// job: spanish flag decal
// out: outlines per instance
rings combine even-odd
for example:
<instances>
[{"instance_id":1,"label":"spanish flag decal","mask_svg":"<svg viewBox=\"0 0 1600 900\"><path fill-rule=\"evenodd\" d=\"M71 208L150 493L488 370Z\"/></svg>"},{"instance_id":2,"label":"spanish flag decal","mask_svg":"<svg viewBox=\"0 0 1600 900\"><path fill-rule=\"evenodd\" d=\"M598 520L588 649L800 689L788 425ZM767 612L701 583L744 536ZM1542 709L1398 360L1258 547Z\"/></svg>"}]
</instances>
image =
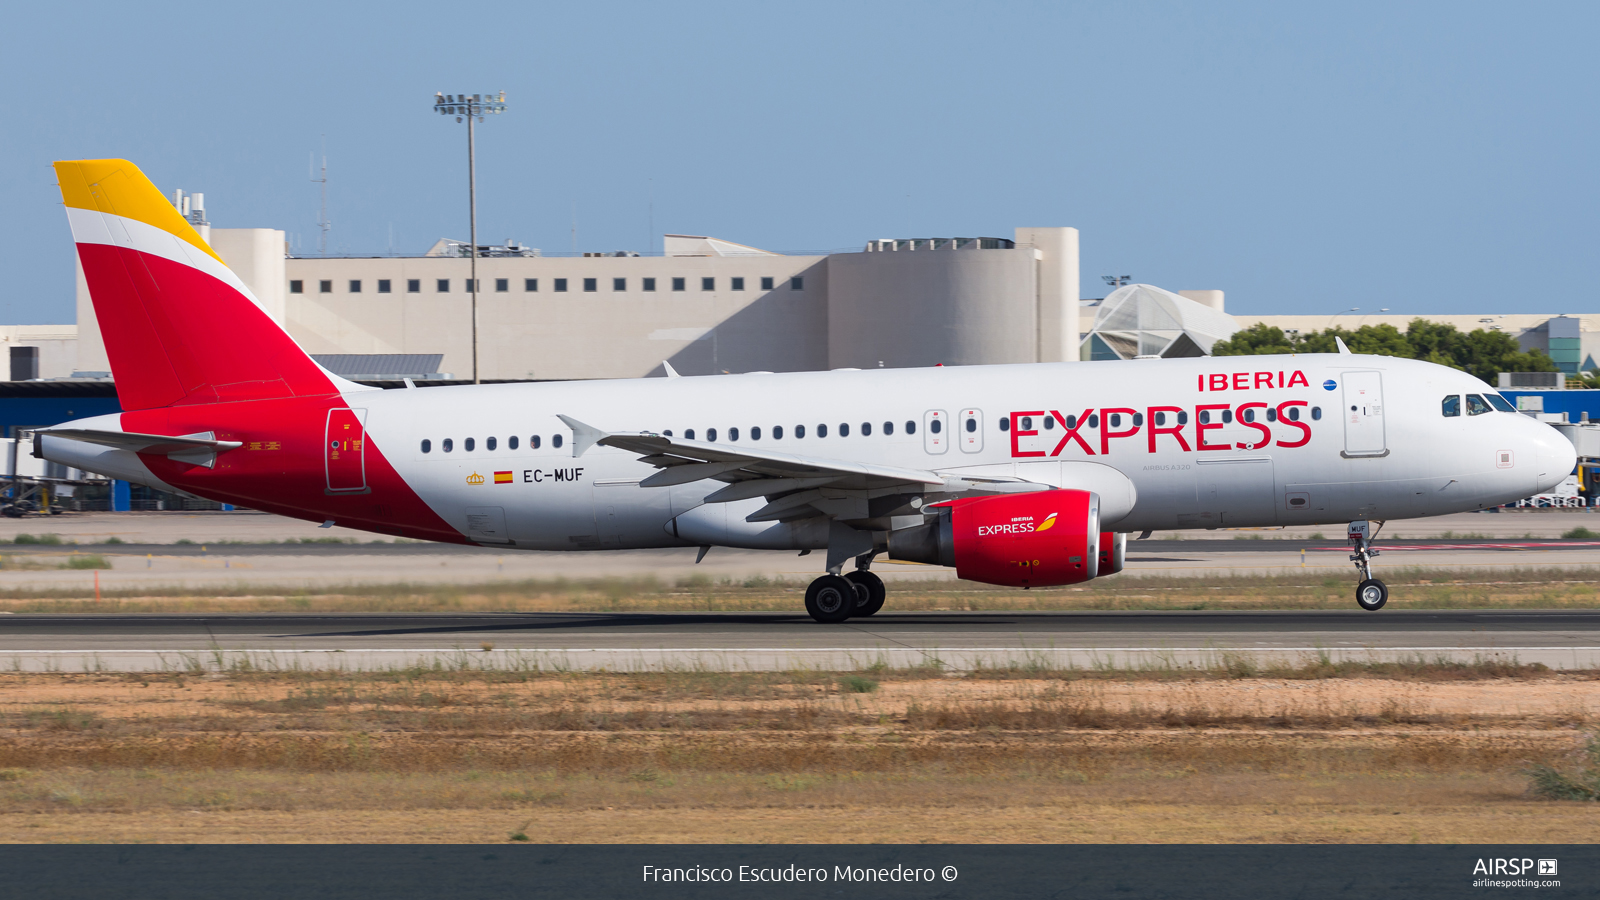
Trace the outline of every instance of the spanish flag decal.
<instances>
[{"instance_id":1,"label":"spanish flag decal","mask_svg":"<svg viewBox=\"0 0 1600 900\"><path fill-rule=\"evenodd\" d=\"M494 484L508 484L513 482L513 473L510 471L496 471L494 474Z\"/></svg>"},{"instance_id":2,"label":"spanish flag decal","mask_svg":"<svg viewBox=\"0 0 1600 900\"><path fill-rule=\"evenodd\" d=\"M1036 533L1048 530L1056 524L1056 519L1057 513L1052 512L1035 530Z\"/></svg>"}]
</instances>

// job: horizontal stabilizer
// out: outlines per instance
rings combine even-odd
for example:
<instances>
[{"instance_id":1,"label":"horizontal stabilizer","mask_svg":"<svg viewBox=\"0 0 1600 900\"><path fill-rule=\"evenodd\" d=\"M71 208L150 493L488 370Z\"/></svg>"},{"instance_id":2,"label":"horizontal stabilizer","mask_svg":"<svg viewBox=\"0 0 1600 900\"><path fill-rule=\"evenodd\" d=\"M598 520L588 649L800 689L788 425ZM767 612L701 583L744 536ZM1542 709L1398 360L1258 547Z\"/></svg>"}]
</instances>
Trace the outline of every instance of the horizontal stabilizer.
<instances>
[{"instance_id":1,"label":"horizontal stabilizer","mask_svg":"<svg viewBox=\"0 0 1600 900\"><path fill-rule=\"evenodd\" d=\"M241 447L243 442L216 440L212 432L173 436L91 429L53 428L34 431L35 436L46 436L86 442L137 453L163 454L176 461L213 468L217 454Z\"/></svg>"}]
</instances>

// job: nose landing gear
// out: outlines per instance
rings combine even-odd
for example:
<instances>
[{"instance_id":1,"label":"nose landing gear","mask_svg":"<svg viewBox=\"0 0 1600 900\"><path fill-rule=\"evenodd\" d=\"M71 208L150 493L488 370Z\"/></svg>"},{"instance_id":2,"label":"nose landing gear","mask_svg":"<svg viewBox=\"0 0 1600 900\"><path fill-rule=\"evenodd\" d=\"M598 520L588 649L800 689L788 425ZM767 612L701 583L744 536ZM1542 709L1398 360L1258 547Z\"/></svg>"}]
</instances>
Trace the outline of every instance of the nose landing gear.
<instances>
[{"instance_id":1,"label":"nose landing gear","mask_svg":"<svg viewBox=\"0 0 1600 900\"><path fill-rule=\"evenodd\" d=\"M1372 529L1369 521L1362 520L1349 523L1348 538L1354 550L1350 557L1364 578L1357 587L1356 596L1358 605L1364 610L1377 611L1387 603L1388 589L1384 582L1371 576L1371 559L1380 555L1380 551L1370 546L1383 525L1380 521L1377 529Z\"/></svg>"}]
</instances>

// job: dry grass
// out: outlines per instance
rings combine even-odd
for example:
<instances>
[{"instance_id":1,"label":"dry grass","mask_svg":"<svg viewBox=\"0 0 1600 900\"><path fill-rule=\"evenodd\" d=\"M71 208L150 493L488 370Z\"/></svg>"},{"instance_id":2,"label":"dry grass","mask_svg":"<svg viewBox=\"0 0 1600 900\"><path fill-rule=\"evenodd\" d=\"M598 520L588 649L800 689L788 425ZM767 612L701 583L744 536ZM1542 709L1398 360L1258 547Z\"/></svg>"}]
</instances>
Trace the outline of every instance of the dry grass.
<instances>
[{"instance_id":1,"label":"dry grass","mask_svg":"<svg viewBox=\"0 0 1600 900\"><path fill-rule=\"evenodd\" d=\"M384 583L305 589L291 592L245 585L230 587L147 587L104 591L96 604L92 585L0 590L0 611L19 613L111 612L515 612L600 611L604 612L795 611L801 607L806 582L755 577L738 581L691 578L669 583L653 578L626 579L536 580L469 585ZM1350 609L1352 579L1303 575L1221 575L1205 578L1124 573L1081 586L1020 591L958 581L896 581L892 587L891 610L971 610L976 611ZM1384 579L1403 594L1407 608L1432 609L1534 608L1551 609L1592 608L1600 603L1600 569L1531 569L1465 575L1453 570L1385 569ZM106 567L101 557L83 556L76 559L5 556L5 567Z\"/></svg>"},{"instance_id":2,"label":"dry grass","mask_svg":"<svg viewBox=\"0 0 1600 900\"><path fill-rule=\"evenodd\" d=\"M0 675L0 840L230 840L504 840L523 824L530 840L1406 840L1548 840L1559 822L1566 841L1600 839L1600 826L1529 794L1529 767L1568 770L1600 708L1600 673L1564 673L1488 661L1475 665L1332 666L1314 658L1266 677L1233 659L1181 677L1171 672L1005 670L953 676L931 669L856 672L575 674L469 670L131 675Z\"/></svg>"}]
</instances>

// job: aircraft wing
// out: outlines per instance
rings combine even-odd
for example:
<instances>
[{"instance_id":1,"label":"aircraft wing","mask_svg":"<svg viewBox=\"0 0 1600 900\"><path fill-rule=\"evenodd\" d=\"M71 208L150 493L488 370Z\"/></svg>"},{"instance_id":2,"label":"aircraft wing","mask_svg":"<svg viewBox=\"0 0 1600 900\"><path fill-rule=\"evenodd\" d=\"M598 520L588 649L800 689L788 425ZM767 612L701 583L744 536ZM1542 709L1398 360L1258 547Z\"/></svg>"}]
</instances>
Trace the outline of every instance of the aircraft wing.
<instances>
[{"instance_id":1,"label":"aircraft wing","mask_svg":"<svg viewBox=\"0 0 1600 900\"><path fill-rule=\"evenodd\" d=\"M753 447L698 441L652 433L615 433L602 431L563 414L559 418L574 430L573 453L576 458L596 444L635 453L645 462L662 470L640 481L641 487L660 487L710 479L729 483L704 499L712 503L767 497L767 506L748 517L748 521L779 520L820 514L843 518L863 518L842 513L849 504L840 501L869 499L898 493L939 494L987 493L1044 490L1052 486L1004 476L984 477L944 475L930 470L889 466L771 451Z\"/></svg>"},{"instance_id":2,"label":"aircraft wing","mask_svg":"<svg viewBox=\"0 0 1600 900\"><path fill-rule=\"evenodd\" d=\"M49 436L85 442L138 453L159 453L177 461L209 467L214 467L216 455L242 446L241 442L216 440L213 431L179 436L172 436L92 429L48 428L34 431L35 436Z\"/></svg>"}]
</instances>

